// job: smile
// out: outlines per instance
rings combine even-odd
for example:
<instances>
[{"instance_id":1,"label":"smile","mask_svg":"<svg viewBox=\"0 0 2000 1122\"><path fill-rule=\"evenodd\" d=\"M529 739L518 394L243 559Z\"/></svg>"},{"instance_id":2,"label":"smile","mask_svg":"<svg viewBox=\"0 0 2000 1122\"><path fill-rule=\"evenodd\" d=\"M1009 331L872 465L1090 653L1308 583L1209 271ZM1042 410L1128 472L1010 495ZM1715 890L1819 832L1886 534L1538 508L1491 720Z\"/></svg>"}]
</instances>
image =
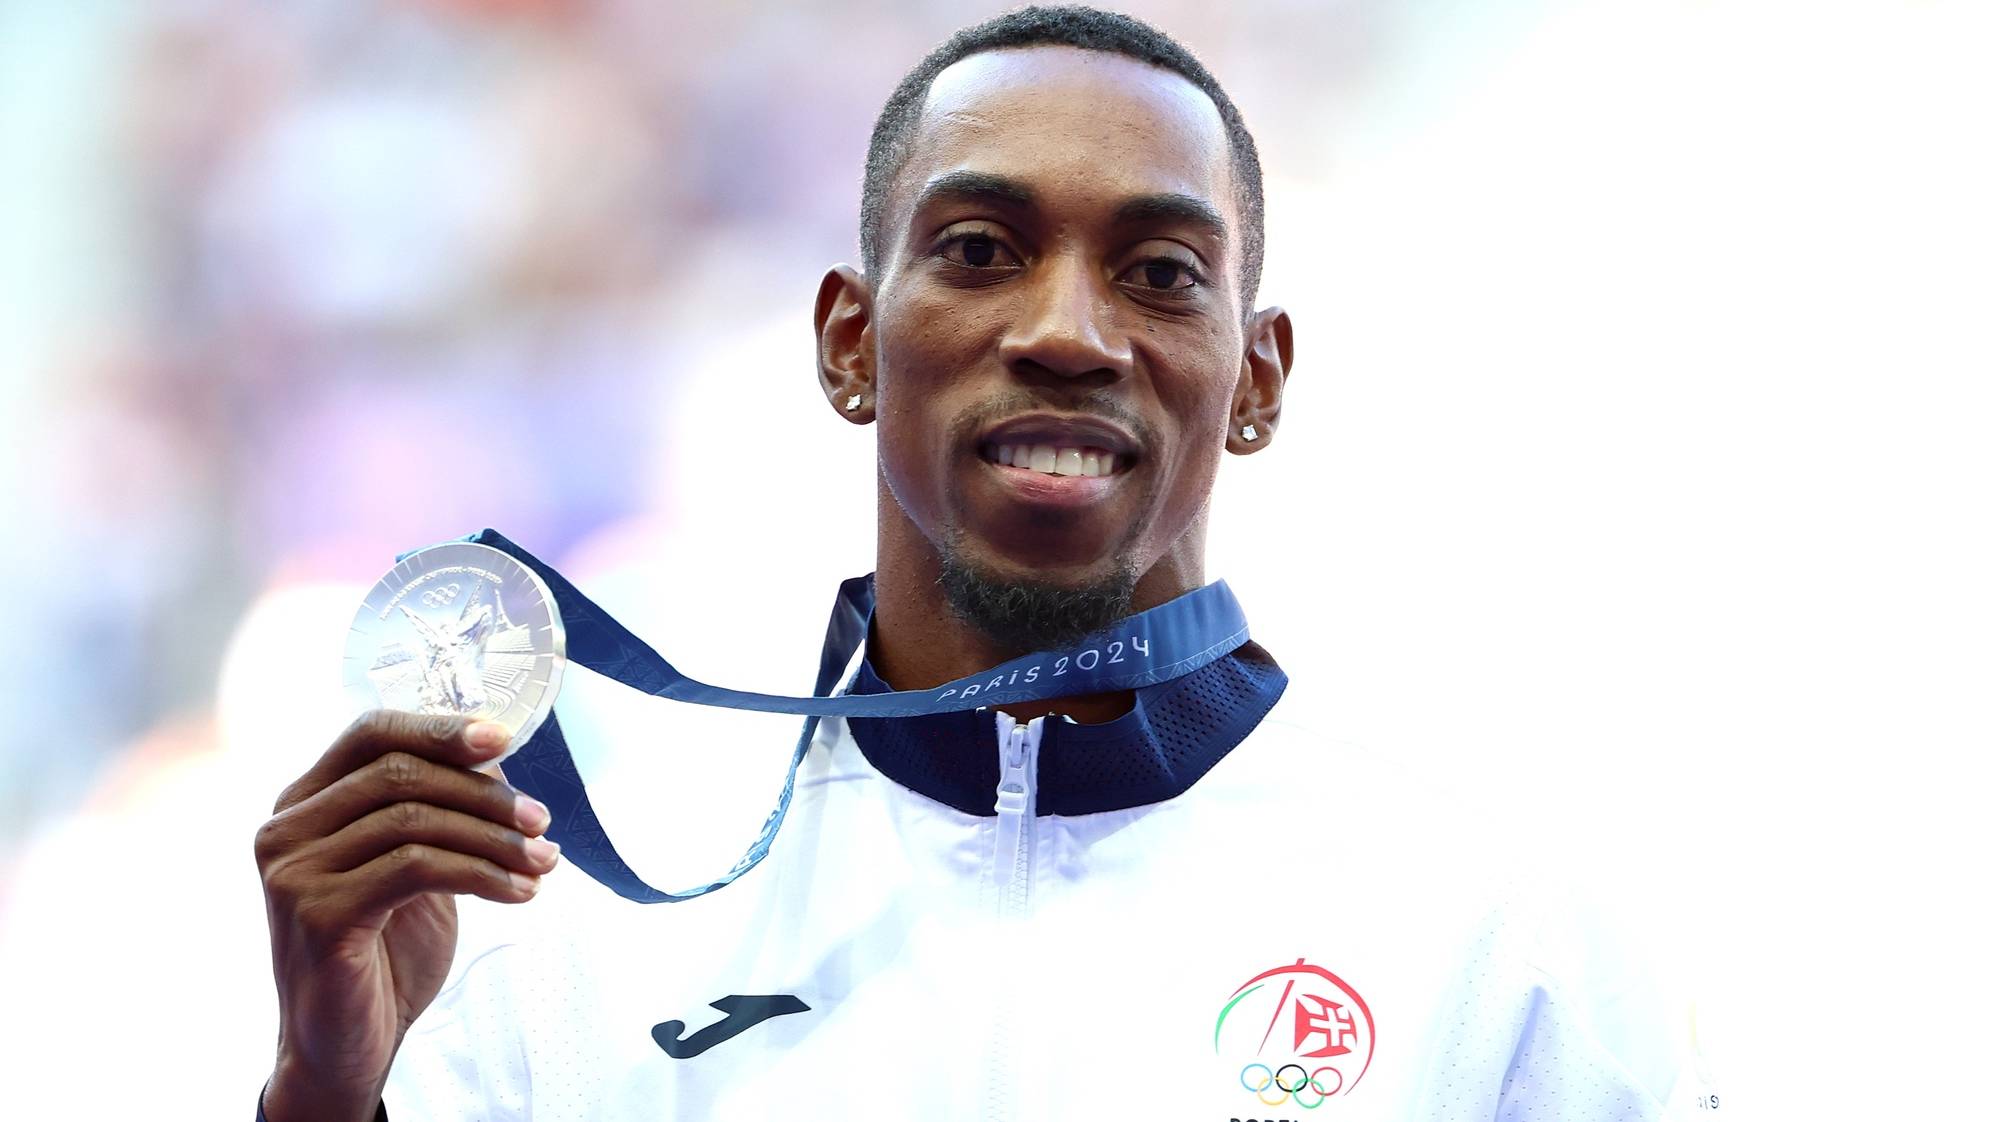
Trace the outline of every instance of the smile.
<instances>
[{"instance_id":1,"label":"smile","mask_svg":"<svg viewBox=\"0 0 2000 1122\"><path fill-rule=\"evenodd\" d=\"M1130 467L1131 457L1123 456L1109 449L1089 446L1068 446L1023 443L1019 444L987 444L981 446L981 455L988 463L1058 476L1100 477L1113 475Z\"/></svg>"}]
</instances>

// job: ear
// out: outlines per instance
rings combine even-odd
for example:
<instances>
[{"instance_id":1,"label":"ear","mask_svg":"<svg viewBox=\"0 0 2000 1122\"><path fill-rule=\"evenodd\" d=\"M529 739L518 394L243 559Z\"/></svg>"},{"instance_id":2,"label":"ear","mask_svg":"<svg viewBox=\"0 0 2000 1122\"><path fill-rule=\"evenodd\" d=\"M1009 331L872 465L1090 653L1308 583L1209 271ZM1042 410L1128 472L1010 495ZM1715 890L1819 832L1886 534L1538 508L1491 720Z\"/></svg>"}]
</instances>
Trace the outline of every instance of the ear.
<instances>
[{"instance_id":1,"label":"ear","mask_svg":"<svg viewBox=\"0 0 2000 1122\"><path fill-rule=\"evenodd\" d=\"M1289 315L1281 308L1271 307L1257 313L1250 322L1225 447L1234 454L1245 455L1266 447L1273 438L1279 417L1283 390L1293 362L1293 334ZM1255 433L1254 439L1246 437L1246 431Z\"/></svg>"},{"instance_id":2,"label":"ear","mask_svg":"<svg viewBox=\"0 0 2000 1122\"><path fill-rule=\"evenodd\" d=\"M865 279L851 266L839 265L829 270L819 286L814 313L819 379L827 399L838 415L856 424L867 424L875 418L874 357L872 326L872 295Z\"/></svg>"}]
</instances>

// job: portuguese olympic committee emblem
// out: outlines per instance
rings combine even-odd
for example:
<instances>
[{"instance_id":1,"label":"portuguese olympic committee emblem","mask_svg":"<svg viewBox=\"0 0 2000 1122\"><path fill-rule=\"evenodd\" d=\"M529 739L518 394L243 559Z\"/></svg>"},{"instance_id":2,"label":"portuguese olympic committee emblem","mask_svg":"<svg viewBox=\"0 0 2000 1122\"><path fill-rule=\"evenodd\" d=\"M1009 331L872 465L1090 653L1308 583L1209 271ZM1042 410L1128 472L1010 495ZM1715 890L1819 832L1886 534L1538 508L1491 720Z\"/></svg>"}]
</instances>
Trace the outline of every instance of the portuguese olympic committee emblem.
<instances>
[{"instance_id":1,"label":"portuguese olympic committee emblem","mask_svg":"<svg viewBox=\"0 0 2000 1122\"><path fill-rule=\"evenodd\" d=\"M1218 1056L1228 1057L1234 1078L1244 1094L1271 1108L1291 1104L1308 1111L1355 1089L1372 1059L1376 1031L1371 1011L1359 993L1334 973L1300 959L1291 964L1263 971L1240 985L1223 1005L1215 1021L1213 1043Z\"/></svg>"}]
</instances>

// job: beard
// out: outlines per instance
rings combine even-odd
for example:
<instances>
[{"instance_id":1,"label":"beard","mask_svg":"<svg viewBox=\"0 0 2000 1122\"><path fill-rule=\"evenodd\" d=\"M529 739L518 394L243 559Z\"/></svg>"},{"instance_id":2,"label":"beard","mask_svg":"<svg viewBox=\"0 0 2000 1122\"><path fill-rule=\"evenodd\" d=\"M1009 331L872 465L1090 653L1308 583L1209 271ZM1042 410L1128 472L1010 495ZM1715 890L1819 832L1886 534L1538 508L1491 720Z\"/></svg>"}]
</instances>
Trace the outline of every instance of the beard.
<instances>
[{"instance_id":1,"label":"beard","mask_svg":"<svg viewBox=\"0 0 2000 1122\"><path fill-rule=\"evenodd\" d=\"M939 584L954 615L1004 649L1021 653L1062 647L1108 627L1130 614L1138 573L1122 559L1111 575L1085 586L1063 586L1035 580L1002 580L967 562L954 539L939 551L940 569Z\"/></svg>"}]
</instances>

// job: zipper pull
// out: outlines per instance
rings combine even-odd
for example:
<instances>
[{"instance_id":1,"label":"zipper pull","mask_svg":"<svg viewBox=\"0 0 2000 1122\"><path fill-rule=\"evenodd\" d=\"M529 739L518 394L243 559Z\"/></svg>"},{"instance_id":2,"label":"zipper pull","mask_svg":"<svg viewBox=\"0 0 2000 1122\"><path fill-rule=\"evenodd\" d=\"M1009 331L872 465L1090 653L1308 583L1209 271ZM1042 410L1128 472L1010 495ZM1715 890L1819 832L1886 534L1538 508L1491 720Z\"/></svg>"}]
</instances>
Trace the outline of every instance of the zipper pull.
<instances>
[{"instance_id":1,"label":"zipper pull","mask_svg":"<svg viewBox=\"0 0 2000 1122\"><path fill-rule=\"evenodd\" d=\"M1002 760L1002 774L996 797L996 812L1003 814L1021 815L1025 810L1028 802L1026 754L1027 724L1019 723L1010 730Z\"/></svg>"}]
</instances>

